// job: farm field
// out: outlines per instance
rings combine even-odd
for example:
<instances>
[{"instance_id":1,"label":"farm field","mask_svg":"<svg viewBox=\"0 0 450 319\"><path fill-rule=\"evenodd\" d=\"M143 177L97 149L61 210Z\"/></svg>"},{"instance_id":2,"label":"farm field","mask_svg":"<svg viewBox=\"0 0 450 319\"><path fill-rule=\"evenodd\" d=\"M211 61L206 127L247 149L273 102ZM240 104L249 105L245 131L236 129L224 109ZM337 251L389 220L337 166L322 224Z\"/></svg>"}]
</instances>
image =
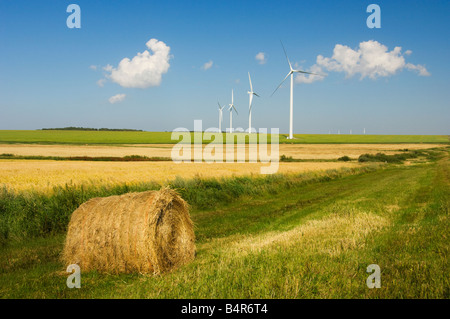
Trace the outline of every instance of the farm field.
<instances>
[{"instance_id":1,"label":"farm field","mask_svg":"<svg viewBox=\"0 0 450 319\"><path fill-rule=\"evenodd\" d=\"M185 178L204 177L202 178L253 175L260 175L260 168L271 165L267 163L184 163L175 164L171 162L101 162L22 160L0 160L0 186L15 191L33 190L41 192L51 192L55 186L76 185L114 185L126 183L130 184L149 183L147 182L165 183L178 177ZM311 162L303 163L279 163L278 173L290 174L311 171L363 166L362 164L345 162L325 162L321 163Z\"/></svg>"},{"instance_id":2,"label":"farm field","mask_svg":"<svg viewBox=\"0 0 450 319\"><path fill-rule=\"evenodd\" d=\"M376 165L313 173L246 177L232 177L221 180L206 179L178 180L171 184L191 205L191 215L195 224L197 255L193 262L169 273L158 276L147 276L136 274L115 275L95 272L81 272L82 289L68 289L66 285L67 273L59 258L65 237L65 226L74 208L89 197L143 190L157 186L144 185L133 188L104 189L98 184L85 189L61 188L58 195L38 195L26 192L21 195L3 194L0 206L4 211L0 221L3 244L0 248L0 296L4 298L288 298L449 298L449 259L450 155L447 149L436 154L427 161L410 165ZM375 263L381 267L381 289L368 289L366 267Z\"/></svg>"},{"instance_id":3,"label":"farm field","mask_svg":"<svg viewBox=\"0 0 450 319\"><path fill-rule=\"evenodd\" d=\"M62 130L58 131L48 130L0 130L0 144L12 143L45 144L104 144L108 145L119 144L172 144L179 142L171 139L172 132L138 132L96 131L68 131ZM387 143L444 143L449 144L450 140L448 135L374 135L322 134L294 134L295 140L287 140L285 134L280 134L279 142L293 144L328 144L341 143L345 144L352 143L372 144ZM203 143L210 143L210 140L204 140Z\"/></svg>"},{"instance_id":4,"label":"farm field","mask_svg":"<svg viewBox=\"0 0 450 319\"><path fill-rule=\"evenodd\" d=\"M52 145L20 144L0 144L0 154L8 154L34 156L48 156L69 157L78 156L101 157L121 157L135 155L151 157L161 157L170 158L174 144L155 144L135 145L137 144L119 146L109 145L110 146L92 145ZM298 159L336 159L342 156L347 156L356 159L362 154L366 153L373 154L380 152L391 155L397 153L404 149L413 150L425 149L444 146L440 144L339 144L279 144L279 154L292 157ZM249 145L236 145L235 154L238 149L245 149L246 154L248 154ZM224 154L226 154L226 149L223 150ZM270 151L270 145L268 147Z\"/></svg>"},{"instance_id":5,"label":"farm field","mask_svg":"<svg viewBox=\"0 0 450 319\"><path fill-rule=\"evenodd\" d=\"M80 161L21 159L0 159L0 298L333 298L449 298L448 234L448 214L450 194L450 166L448 145L416 142L407 144L376 143L368 144L279 144L279 155L304 160L300 162L280 162L277 175L260 175L260 169L270 163L174 163L170 161L146 162ZM168 185L178 191L191 207L191 216L195 225L197 255L193 262L169 273L156 276L135 274L112 275L94 271L82 273L82 289L70 290L66 285L67 274L60 258L70 215L80 204L93 197L103 197L130 192L159 189L163 185ZM166 158L171 156L173 144L148 144L130 143L110 145L40 144L7 143L0 145L0 154L66 157L82 156L97 157L121 157L135 155ZM378 163L359 163L356 159L362 154L404 154L416 150L424 151L419 157L400 164ZM366 266L376 263L382 268L382 289L368 289L366 285ZM348 162L336 161L340 156L349 156L353 160ZM237 145L234 151L250 149L248 145Z\"/></svg>"},{"instance_id":6,"label":"farm field","mask_svg":"<svg viewBox=\"0 0 450 319\"><path fill-rule=\"evenodd\" d=\"M271 163L174 163L170 161L152 162L118 162L42 160L0 159L0 186L16 191L34 190L41 192L51 192L55 186L76 185L115 185L125 183L134 184L154 182L161 184L166 183L177 178L202 178L253 175L260 175L262 167L269 167ZM349 156L354 159L365 153L375 154L381 152L388 154L402 153L405 148L409 150L420 150L442 146L437 144L404 144L400 150L398 144L342 144L290 145L280 144L278 154L307 160L303 162L278 162L278 173L285 174L291 174L332 169L361 167L368 164L355 162L339 162L335 160L342 156ZM152 157L166 157L170 158L173 145L105 146L53 145L37 145L17 144L15 145L0 145L0 154L30 155L37 156L89 156L93 157L138 155ZM238 152L239 148L244 150L248 156L248 145L237 145L234 152ZM334 162L323 162L319 160L334 160Z\"/></svg>"}]
</instances>

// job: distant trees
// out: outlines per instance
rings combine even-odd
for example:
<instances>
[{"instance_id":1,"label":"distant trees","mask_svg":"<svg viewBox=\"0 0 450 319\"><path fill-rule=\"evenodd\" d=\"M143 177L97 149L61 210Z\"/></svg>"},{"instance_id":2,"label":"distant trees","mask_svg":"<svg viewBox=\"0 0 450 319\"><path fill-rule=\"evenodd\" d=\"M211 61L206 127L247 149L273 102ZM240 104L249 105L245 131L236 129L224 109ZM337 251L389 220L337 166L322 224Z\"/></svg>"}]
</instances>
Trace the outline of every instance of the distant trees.
<instances>
[{"instance_id":1,"label":"distant trees","mask_svg":"<svg viewBox=\"0 0 450 319\"><path fill-rule=\"evenodd\" d=\"M65 127L63 128L44 128L41 130L61 130L80 131L134 131L141 132L144 130L128 129L116 129L102 128L96 129L98 128L93 128L75 127Z\"/></svg>"}]
</instances>

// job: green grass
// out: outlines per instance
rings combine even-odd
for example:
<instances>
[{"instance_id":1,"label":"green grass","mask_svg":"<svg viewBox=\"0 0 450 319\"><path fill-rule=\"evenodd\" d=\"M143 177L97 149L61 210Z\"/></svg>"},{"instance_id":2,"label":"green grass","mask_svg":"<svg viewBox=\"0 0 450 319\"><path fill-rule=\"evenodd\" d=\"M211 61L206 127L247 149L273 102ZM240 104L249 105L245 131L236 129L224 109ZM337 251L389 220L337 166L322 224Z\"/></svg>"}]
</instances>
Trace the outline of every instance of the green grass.
<instances>
[{"instance_id":1,"label":"green grass","mask_svg":"<svg viewBox=\"0 0 450 319\"><path fill-rule=\"evenodd\" d=\"M24 143L47 144L73 144L77 145L86 144L112 145L121 144L176 144L179 140L171 140L171 132L144 132L94 131L42 130L0 130L0 143ZM445 135L343 135L321 134L295 134L293 140L287 140L287 135L280 134L279 143L305 144L374 143L441 143L446 144L450 143L449 136ZM212 141L204 139L202 143L209 143ZM234 135L246 135L238 133ZM193 143L193 133L191 133ZM225 140L226 134L223 134ZM270 142L270 134L268 138Z\"/></svg>"},{"instance_id":2,"label":"green grass","mask_svg":"<svg viewBox=\"0 0 450 319\"><path fill-rule=\"evenodd\" d=\"M67 289L65 282L68 276L58 258L64 241L64 231L43 234L29 234L22 239L8 240L0 250L0 296L4 298L445 298L449 298L449 247L450 165L448 152L425 163L407 166L389 164L361 170L330 171L325 174L305 174L290 178L279 175L263 178L246 177L217 180L177 180L172 183L193 206L191 214L195 224L198 252L195 260L190 264L161 276L146 276L135 274L112 275L90 272L81 274L81 289ZM381 267L381 289L368 289L366 285L366 267L374 263ZM65 203L70 192L56 201ZM60 210L71 211L70 202ZM8 214L8 222L19 217ZM126 190L113 190L104 193L121 192Z\"/></svg>"}]
</instances>

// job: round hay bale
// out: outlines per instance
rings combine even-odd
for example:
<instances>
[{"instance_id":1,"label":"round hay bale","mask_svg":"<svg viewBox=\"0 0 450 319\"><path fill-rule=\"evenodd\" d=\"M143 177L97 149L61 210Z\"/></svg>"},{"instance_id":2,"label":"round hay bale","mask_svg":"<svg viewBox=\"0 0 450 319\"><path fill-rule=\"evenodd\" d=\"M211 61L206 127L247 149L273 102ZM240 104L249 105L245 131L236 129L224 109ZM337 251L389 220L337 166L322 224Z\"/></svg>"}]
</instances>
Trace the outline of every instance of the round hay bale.
<instances>
[{"instance_id":1,"label":"round hay bale","mask_svg":"<svg viewBox=\"0 0 450 319\"><path fill-rule=\"evenodd\" d=\"M195 238L192 221L190 217L188 204L173 190L165 188L158 191L149 191L102 198L94 198L82 204L72 215L70 220L62 258L66 266L70 264L78 264L82 271L94 270L111 273L129 272L152 273L160 273L170 270L193 260L195 255Z\"/></svg>"}]
</instances>

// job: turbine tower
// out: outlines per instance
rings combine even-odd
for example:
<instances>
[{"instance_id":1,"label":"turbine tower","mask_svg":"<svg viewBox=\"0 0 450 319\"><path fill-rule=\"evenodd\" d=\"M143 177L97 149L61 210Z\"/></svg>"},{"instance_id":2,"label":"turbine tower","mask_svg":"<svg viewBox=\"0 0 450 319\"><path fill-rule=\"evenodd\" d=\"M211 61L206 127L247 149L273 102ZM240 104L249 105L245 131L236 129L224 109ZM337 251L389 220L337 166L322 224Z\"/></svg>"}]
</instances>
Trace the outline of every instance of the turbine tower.
<instances>
[{"instance_id":1,"label":"turbine tower","mask_svg":"<svg viewBox=\"0 0 450 319\"><path fill-rule=\"evenodd\" d=\"M293 74L296 73L300 73L313 75L317 75L321 76L318 74L312 73L300 70L297 70L293 69L291 64L287 55L287 53L281 41L280 41L290 69L289 73L287 75L280 84L275 90L272 94L273 95L281 86L288 77L291 76L290 81L290 125L289 138L287 139L293 139L293 87L294 81Z\"/></svg>"},{"instance_id":2,"label":"turbine tower","mask_svg":"<svg viewBox=\"0 0 450 319\"><path fill-rule=\"evenodd\" d=\"M233 103L234 103L233 100L233 89L232 91L232 100L230 105L229 103L230 119L230 133L234 132L233 131L232 120L232 116L233 112L232 114L233 108L235 111L237 115L238 113Z\"/></svg>"},{"instance_id":3,"label":"turbine tower","mask_svg":"<svg viewBox=\"0 0 450 319\"><path fill-rule=\"evenodd\" d=\"M223 110L225 106L221 106L218 100L218 104L219 108L218 107L219 113L219 132L222 132L221 125L222 125L223 115Z\"/></svg>"},{"instance_id":4,"label":"turbine tower","mask_svg":"<svg viewBox=\"0 0 450 319\"><path fill-rule=\"evenodd\" d=\"M249 127L248 132L251 133L252 133L251 129L252 129L251 121L252 109L252 105L253 95L254 95L258 97L260 96L254 92L252 86L251 78L249 73L248 72L249 77L250 89L250 91L248 91L249 97Z\"/></svg>"}]
</instances>

